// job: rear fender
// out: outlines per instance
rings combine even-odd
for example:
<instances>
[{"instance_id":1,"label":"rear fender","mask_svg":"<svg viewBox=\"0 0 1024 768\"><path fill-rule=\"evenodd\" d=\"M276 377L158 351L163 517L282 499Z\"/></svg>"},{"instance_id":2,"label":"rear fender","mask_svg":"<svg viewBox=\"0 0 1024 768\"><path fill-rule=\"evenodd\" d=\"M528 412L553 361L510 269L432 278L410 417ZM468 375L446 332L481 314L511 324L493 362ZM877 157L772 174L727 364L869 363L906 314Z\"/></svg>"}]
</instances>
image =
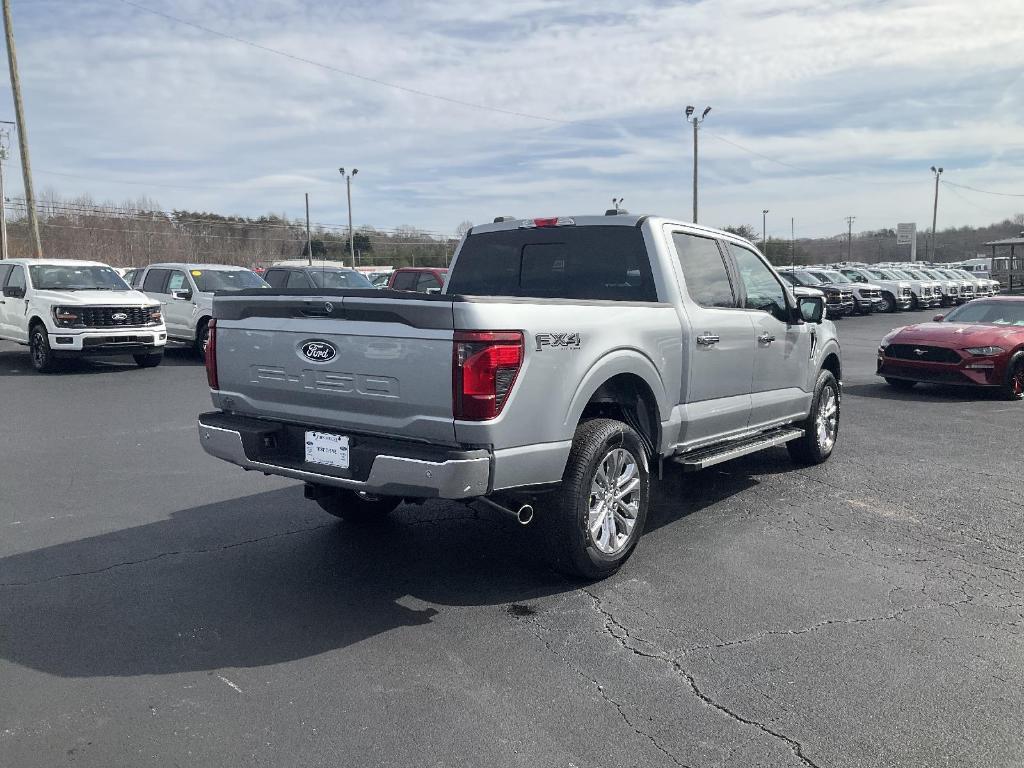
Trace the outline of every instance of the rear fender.
<instances>
[{"instance_id":1,"label":"rear fender","mask_svg":"<svg viewBox=\"0 0 1024 768\"><path fill-rule=\"evenodd\" d=\"M666 394L664 383L657 368L649 358L636 350L628 349L622 349L613 351L599 359L584 375L569 404L563 424L567 435L573 435L588 403L601 386L617 375L626 374L637 376L645 382L654 396L659 422L663 422L673 408Z\"/></svg>"}]
</instances>

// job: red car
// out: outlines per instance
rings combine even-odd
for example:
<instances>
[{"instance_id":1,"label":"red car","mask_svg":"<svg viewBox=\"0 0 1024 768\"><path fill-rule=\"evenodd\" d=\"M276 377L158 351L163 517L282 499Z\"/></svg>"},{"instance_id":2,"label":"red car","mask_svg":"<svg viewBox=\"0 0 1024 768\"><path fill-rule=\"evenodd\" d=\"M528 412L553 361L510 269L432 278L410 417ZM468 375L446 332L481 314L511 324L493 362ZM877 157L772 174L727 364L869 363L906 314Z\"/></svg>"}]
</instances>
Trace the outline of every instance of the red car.
<instances>
[{"instance_id":1,"label":"red car","mask_svg":"<svg viewBox=\"0 0 1024 768\"><path fill-rule=\"evenodd\" d=\"M448 270L444 268L428 268L407 267L396 269L391 275L388 282L387 288L394 290L400 290L422 292L439 292L443 286Z\"/></svg>"},{"instance_id":2,"label":"red car","mask_svg":"<svg viewBox=\"0 0 1024 768\"><path fill-rule=\"evenodd\" d=\"M931 322L895 329L883 338L879 346L876 373L897 389L909 389L919 382L928 382L998 388L1007 399L1024 400L1024 297L998 296L968 302L945 315L937 315Z\"/></svg>"}]
</instances>

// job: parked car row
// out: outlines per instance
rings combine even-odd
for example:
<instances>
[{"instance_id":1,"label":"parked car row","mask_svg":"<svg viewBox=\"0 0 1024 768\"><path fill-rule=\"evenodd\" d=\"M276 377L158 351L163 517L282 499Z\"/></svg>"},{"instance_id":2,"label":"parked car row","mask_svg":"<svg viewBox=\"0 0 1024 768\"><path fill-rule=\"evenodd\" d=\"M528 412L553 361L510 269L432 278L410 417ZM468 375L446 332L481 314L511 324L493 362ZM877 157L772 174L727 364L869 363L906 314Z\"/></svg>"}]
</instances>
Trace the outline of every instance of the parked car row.
<instances>
[{"instance_id":1,"label":"parked car row","mask_svg":"<svg viewBox=\"0 0 1024 768\"><path fill-rule=\"evenodd\" d=\"M879 264L873 265L845 263L827 266L792 267L780 269L780 273L790 284L816 288L825 294L827 310L833 319L852 314L869 314L874 311L889 312L956 306L976 298L996 295L1001 288L997 281L972 275L966 271L931 265L911 264Z\"/></svg>"}]
</instances>

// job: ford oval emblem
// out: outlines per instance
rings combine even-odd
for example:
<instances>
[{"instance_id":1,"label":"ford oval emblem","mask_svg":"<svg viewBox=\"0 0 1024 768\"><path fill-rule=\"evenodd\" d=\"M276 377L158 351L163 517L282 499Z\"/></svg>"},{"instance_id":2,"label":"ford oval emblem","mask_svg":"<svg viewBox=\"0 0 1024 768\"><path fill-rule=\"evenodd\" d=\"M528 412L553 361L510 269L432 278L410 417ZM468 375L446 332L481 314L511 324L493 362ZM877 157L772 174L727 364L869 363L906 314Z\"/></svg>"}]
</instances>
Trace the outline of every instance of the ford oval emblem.
<instances>
[{"instance_id":1,"label":"ford oval emblem","mask_svg":"<svg viewBox=\"0 0 1024 768\"><path fill-rule=\"evenodd\" d=\"M337 354L337 350L335 346L329 342L320 340L311 340L303 343L301 349L303 356L309 360L316 362L327 362L333 360Z\"/></svg>"},{"instance_id":2,"label":"ford oval emblem","mask_svg":"<svg viewBox=\"0 0 1024 768\"><path fill-rule=\"evenodd\" d=\"M111 315L111 319L116 322L120 322L128 320L128 315L123 312L116 312Z\"/></svg>"}]
</instances>

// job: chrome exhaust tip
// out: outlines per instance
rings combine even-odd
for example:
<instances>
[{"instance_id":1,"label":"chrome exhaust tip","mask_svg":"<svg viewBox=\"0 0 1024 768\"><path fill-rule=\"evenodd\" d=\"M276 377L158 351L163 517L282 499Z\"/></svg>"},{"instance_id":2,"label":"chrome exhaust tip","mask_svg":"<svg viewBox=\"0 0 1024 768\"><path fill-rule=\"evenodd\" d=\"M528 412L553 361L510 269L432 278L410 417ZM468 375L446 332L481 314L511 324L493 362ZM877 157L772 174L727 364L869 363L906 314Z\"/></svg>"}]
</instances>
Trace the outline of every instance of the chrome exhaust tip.
<instances>
[{"instance_id":1,"label":"chrome exhaust tip","mask_svg":"<svg viewBox=\"0 0 1024 768\"><path fill-rule=\"evenodd\" d=\"M534 508L529 504L524 504L517 509L511 509L500 504L486 497L480 497L475 499L475 503L479 503L491 509L512 517L521 525L526 526L532 522L534 515Z\"/></svg>"},{"instance_id":2,"label":"chrome exhaust tip","mask_svg":"<svg viewBox=\"0 0 1024 768\"><path fill-rule=\"evenodd\" d=\"M532 522L534 514L534 510L532 506L528 504L525 504L517 511L516 516L519 523L524 526Z\"/></svg>"}]
</instances>

